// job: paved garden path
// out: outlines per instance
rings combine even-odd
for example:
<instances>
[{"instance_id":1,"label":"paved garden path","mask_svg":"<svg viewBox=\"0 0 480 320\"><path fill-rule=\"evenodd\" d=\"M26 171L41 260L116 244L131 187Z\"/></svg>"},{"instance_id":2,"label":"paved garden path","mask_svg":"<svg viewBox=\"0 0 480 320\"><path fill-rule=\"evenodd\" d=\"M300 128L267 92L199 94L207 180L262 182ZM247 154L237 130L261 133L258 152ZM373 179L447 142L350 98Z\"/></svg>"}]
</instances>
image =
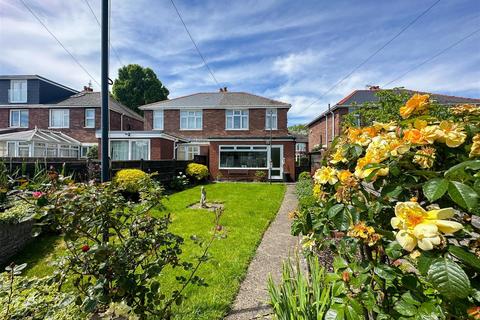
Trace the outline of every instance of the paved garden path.
<instances>
[{"instance_id":1,"label":"paved garden path","mask_svg":"<svg viewBox=\"0 0 480 320\"><path fill-rule=\"evenodd\" d=\"M277 283L281 276L282 268L282 261L292 255L296 249L298 244L298 239L290 234L290 221L288 218L288 213L296 208L298 203L295 193L295 184L288 184L282 204L276 217L265 233L254 258L249 266L245 280L242 283L238 294L229 315L225 319L229 320L246 319L263 319L268 318L271 313L268 303L267 280L270 274Z\"/></svg>"}]
</instances>

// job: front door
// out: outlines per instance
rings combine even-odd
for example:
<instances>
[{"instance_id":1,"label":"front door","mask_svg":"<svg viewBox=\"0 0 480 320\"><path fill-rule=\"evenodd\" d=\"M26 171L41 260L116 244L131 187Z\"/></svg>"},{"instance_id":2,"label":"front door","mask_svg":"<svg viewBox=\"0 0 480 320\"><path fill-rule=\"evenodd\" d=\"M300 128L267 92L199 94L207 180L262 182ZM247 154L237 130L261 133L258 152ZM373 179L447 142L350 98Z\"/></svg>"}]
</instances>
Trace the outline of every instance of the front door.
<instances>
[{"instance_id":1,"label":"front door","mask_svg":"<svg viewBox=\"0 0 480 320\"><path fill-rule=\"evenodd\" d=\"M269 178L272 179L283 179L283 145L272 145L270 149L270 163Z\"/></svg>"}]
</instances>

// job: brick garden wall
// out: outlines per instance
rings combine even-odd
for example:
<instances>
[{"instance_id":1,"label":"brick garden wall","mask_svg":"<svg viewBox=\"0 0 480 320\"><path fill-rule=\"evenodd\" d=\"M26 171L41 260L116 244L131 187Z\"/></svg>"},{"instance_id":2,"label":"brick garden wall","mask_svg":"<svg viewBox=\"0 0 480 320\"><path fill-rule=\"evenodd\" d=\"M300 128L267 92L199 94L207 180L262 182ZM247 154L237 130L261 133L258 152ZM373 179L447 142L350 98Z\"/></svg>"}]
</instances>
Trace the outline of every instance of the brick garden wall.
<instances>
[{"instance_id":1,"label":"brick garden wall","mask_svg":"<svg viewBox=\"0 0 480 320\"><path fill-rule=\"evenodd\" d=\"M10 263L9 259L21 251L24 247L31 239L31 234L33 222L31 221L26 221L26 222L15 224L0 224L0 265L6 265Z\"/></svg>"}]
</instances>

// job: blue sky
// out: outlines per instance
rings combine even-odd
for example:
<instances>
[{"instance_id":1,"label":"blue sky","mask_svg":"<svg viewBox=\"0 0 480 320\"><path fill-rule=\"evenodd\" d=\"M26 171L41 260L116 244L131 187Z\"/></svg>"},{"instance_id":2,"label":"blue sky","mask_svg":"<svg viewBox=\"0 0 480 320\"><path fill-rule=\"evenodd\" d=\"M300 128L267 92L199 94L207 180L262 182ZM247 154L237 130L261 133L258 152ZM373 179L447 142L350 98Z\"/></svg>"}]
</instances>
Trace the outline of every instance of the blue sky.
<instances>
[{"instance_id":1,"label":"blue sky","mask_svg":"<svg viewBox=\"0 0 480 320\"><path fill-rule=\"evenodd\" d=\"M362 89L369 85L383 85L470 33L480 28L480 0L442 0L425 15L369 62L329 93L324 94L330 87L381 46L436 0L380 1L376 0L350 1L262 1L176 0L177 7L220 83L231 91L246 91L291 103L290 124L306 122L355 89ZM169 0L146 1L111 0L111 42L119 54L121 62L111 54L111 78L115 78L118 67L123 63L135 63L152 68L170 91L170 98L192 93L218 90L191 43ZM25 8L19 0L0 0L0 74L38 74L78 89L89 82L90 78L80 69ZM391 85L432 92L480 98L480 31L457 46ZM100 79L100 41L99 28L84 0L25 0L47 25L96 79ZM88 0L99 18L100 0Z\"/></svg>"}]
</instances>

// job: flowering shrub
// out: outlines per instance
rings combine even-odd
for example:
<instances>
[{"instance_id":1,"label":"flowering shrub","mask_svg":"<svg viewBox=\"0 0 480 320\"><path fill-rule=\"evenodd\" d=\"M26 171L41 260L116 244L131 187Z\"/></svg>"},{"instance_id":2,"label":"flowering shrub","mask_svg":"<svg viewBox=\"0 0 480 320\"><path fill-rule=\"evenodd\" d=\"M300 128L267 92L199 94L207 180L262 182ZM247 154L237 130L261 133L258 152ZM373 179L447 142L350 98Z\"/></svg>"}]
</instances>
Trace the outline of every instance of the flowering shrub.
<instances>
[{"instance_id":1,"label":"flowering shrub","mask_svg":"<svg viewBox=\"0 0 480 320\"><path fill-rule=\"evenodd\" d=\"M401 98L388 97L387 103L395 103L397 115L388 115L389 122L371 122L370 126L360 127L350 126L333 142L324 159L323 166L315 172L312 194L315 199L309 206L301 203L299 212L295 212L292 233L304 235L303 243L307 254L329 247L335 250L334 272L329 279L336 279L333 288L335 299L329 307L328 316L355 319L359 317L389 319L412 319L416 316L439 319L449 317L466 318L480 306L480 283L478 279L480 268L479 212L480 184L480 107L471 105L441 108L427 95L416 94L400 105ZM344 236L338 243L331 240L332 232L343 232Z\"/></svg>"},{"instance_id":2,"label":"flowering shrub","mask_svg":"<svg viewBox=\"0 0 480 320\"><path fill-rule=\"evenodd\" d=\"M200 181L206 179L209 175L209 171L207 166L201 164L193 163L189 163L187 166L186 171L187 175L193 178L198 181Z\"/></svg>"},{"instance_id":3,"label":"flowering shrub","mask_svg":"<svg viewBox=\"0 0 480 320\"><path fill-rule=\"evenodd\" d=\"M125 191L134 193L139 191L139 187L142 181L149 178L148 174L138 169L122 169L116 173L114 181L118 184L119 188Z\"/></svg>"},{"instance_id":4,"label":"flowering shrub","mask_svg":"<svg viewBox=\"0 0 480 320\"><path fill-rule=\"evenodd\" d=\"M183 172L180 172L176 175L175 175L170 183L170 187L174 190L176 190L180 191L184 189L189 185L189 181L187 177Z\"/></svg>"}]
</instances>

